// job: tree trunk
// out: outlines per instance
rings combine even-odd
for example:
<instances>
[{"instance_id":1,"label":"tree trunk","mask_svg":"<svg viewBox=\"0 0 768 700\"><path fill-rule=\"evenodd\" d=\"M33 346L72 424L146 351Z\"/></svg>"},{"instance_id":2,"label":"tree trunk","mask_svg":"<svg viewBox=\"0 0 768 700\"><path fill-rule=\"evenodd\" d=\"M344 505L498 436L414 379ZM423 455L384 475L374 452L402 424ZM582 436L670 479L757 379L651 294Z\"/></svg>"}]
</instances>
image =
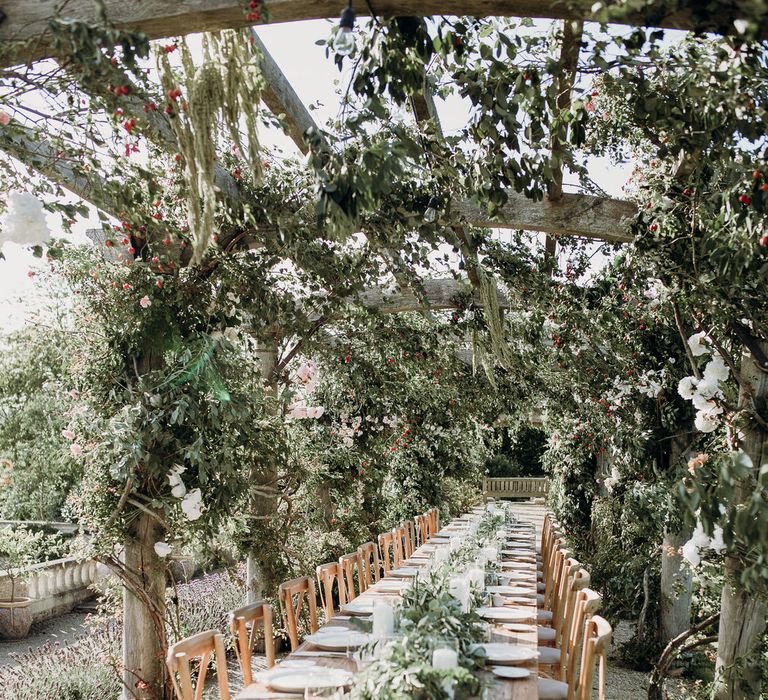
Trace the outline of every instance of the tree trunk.
<instances>
[{"instance_id":1,"label":"tree trunk","mask_svg":"<svg viewBox=\"0 0 768 700\"><path fill-rule=\"evenodd\" d=\"M164 661L167 644L164 625L166 576L164 561L154 552L154 543L163 539L163 529L150 514L141 512L133 529L132 536L125 544L124 565L132 586L124 585L123 594L123 662L124 666L123 677L125 685L122 696L124 700L156 700L163 697L166 689L166 669Z\"/></svg>"},{"instance_id":2,"label":"tree trunk","mask_svg":"<svg viewBox=\"0 0 768 700\"><path fill-rule=\"evenodd\" d=\"M679 551L692 535L692 528L678 523L674 513L670 512L670 523L664 530L661 561L660 602L660 617L659 636L663 646L689 629L691 622L692 570L683 564L683 559ZM673 468L679 460L686 458L685 450L689 439L689 433L682 433L671 441L668 468Z\"/></svg>"},{"instance_id":3,"label":"tree trunk","mask_svg":"<svg viewBox=\"0 0 768 700\"><path fill-rule=\"evenodd\" d=\"M251 528L258 529L267 526L277 510L277 463L255 469L250 482L254 485L250 508L252 521ZM277 378L272 376L277 360L277 340L269 343L258 345L256 351L261 366L261 375L264 379L264 402L265 412L274 415L278 410ZM246 598L249 603L262 599L266 584L271 582L270 560L265 557L263 552L253 549L248 553L246 569Z\"/></svg>"},{"instance_id":4,"label":"tree trunk","mask_svg":"<svg viewBox=\"0 0 768 700\"><path fill-rule=\"evenodd\" d=\"M661 564L660 641L664 646L690 627L692 586L692 572L689 567L682 565L683 559L679 551L683 544L691 538L692 528L688 527L675 532L665 529L663 540ZM669 554L674 550L675 554Z\"/></svg>"},{"instance_id":5,"label":"tree trunk","mask_svg":"<svg viewBox=\"0 0 768 700\"><path fill-rule=\"evenodd\" d=\"M716 700L754 700L760 697L762 668L760 651L762 636L765 631L768 612L766 604L753 595L749 595L740 585L740 577L743 567L737 556L727 556L725 566L726 580L722 593L715 683L712 697ZM740 434L741 448L751 458L755 471L739 484L736 494L736 503L744 503L752 494L752 479L768 456L767 434L754 420ZM741 369L741 377L750 387L741 391L739 408L749 405L753 399L758 409L764 411L768 394L768 374L760 370L754 357L745 351ZM763 353L768 352L768 343L760 342Z\"/></svg>"}]
</instances>

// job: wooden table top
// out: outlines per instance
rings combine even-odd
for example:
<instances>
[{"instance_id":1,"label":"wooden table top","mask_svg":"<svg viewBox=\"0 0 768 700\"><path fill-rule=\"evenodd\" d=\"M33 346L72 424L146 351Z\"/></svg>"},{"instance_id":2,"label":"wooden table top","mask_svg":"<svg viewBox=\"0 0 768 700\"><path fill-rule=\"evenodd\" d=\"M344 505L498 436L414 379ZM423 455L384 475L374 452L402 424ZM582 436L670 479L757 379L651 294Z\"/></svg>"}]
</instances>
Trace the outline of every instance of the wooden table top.
<instances>
[{"instance_id":1,"label":"wooden table top","mask_svg":"<svg viewBox=\"0 0 768 700\"><path fill-rule=\"evenodd\" d=\"M492 683L485 697L489 700L538 700L538 669L537 660L519 666L530 669L529 678L509 681L494 677L490 670L478 672ZM533 631L515 632L505 629L501 624L491 623L491 641L507 643L538 648L538 636L535 628L537 609L535 595L526 603L521 602L504 607L529 613ZM239 693L234 700L258 700L267 698L302 697L285 693L276 693L263 681L258 680ZM390 590L381 590L382 582L403 581L403 578L385 577L355 598L359 602L378 598L399 599L399 594ZM318 665L356 672L355 661L339 656L317 656L313 654L306 657ZM537 580L536 568L521 571L527 575L527 579L513 582L514 587L523 587L535 593ZM305 640L296 651L285 658L302 658L302 652L327 653ZM340 627L351 628L350 617L340 613L327 621L325 627ZM425 558L435 545L434 540L425 547L421 547L413 552L411 559ZM460 532L462 522L458 519L442 529ZM535 536L525 546L535 558ZM447 545L447 541L436 546ZM523 547L515 545L516 550Z\"/></svg>"}]
</instances>

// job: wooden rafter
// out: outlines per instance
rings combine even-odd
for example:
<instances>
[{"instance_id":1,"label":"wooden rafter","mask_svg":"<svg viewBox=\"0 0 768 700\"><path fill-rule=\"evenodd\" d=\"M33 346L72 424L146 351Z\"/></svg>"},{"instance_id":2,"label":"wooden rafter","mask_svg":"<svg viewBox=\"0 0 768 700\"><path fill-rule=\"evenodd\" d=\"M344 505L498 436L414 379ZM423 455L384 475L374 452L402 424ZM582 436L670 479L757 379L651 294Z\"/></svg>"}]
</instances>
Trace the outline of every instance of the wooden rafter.
<instances>
[{"instance_id":1,"label":"wooden rafter","mask_svg":"<svg viewBox=\"0 0 768 700\"><path fill-rule=\"evenodd\" d=\"M117 27L143 31L152 39L205 31L247 26L252 24L241 0L186 0L182 2L169 2L165 0L144 0L140 2L127 2L123 0L105 0L106 14ZM593 18L592 0L576 0L572 2L552 0L380 0L373 4L378 15L386 17L448 15L533 17L564 20ZM724 27L735 33L734 20L750 18L750 2L746 0L724 3L721 10L712 12L707 20L696 18L690 9L670 9L670 3L654 0L646 5L643 11L627 11L617 23L636 25L650 24L666 28L712 31ZM5 0L2 6L7 18L0 26L0 44L15 40L33 40L16 55L15 59L34 60L50 55L50 49L44 40L34 41L45 31L55 8L61 4L59 0ZM266 5L272 23L338 17L342 3L337 0L269 0ZM92 22L98 21L98 4L88 0L71 0L64 5L62 16ZM352 3L357 15L364 16L370 13L370 4L362 0L356 0ZM759 39L768 38L768 24L764 24L759 33Z\"/></svg>"},{"instance_id":2,"label":"wooden rafter","mask_svg":"<svg viewBox=\"0 0 768 700\"><path fill-rule=\"evenodd\" d=\"M88 176L83 173L78 160L77 167L71 159L54 149L46 139L32 129L17 126L14 130L0 130L0 149L13 157L26 166L32 169L81 198L91 203L106 213L118 216L118 207L112 196L107 190L106 183L96 175Z\"/></svg>"},{"instance_id":3,"label":"wooden rafter","mask_svg":"<svg viewBox=\"0 0 768 700\"><path fill-rule=\"evenodd\" d=\"M632 241L628 226L637 213L637 208L632 202L580 194L564 193L557 202L544 201L536 203L520 193L508 191L508 200L495 217L490 217L482 208L471 202L465 202L459 205L456 213L466 221L476 227L518 229L545 233L577 236L615 243L623 243Z\"/></svg>"},{"instance_id":4,"label":"wooden rafter","mask_svg":"<svg viewBox=\"0 0 768 700\"><path fill-rule=\"evenodd\" d=\"M308 147L303 135L310 129L320 131L318 126L284 74L271 55L255 30L251 30L251 35L256 47L262 55L261 69L265 82L265 88L262 93L262 100L274 115L281 118L286 132L303 153L307 153Z\"/></svg>"}]
</instances>

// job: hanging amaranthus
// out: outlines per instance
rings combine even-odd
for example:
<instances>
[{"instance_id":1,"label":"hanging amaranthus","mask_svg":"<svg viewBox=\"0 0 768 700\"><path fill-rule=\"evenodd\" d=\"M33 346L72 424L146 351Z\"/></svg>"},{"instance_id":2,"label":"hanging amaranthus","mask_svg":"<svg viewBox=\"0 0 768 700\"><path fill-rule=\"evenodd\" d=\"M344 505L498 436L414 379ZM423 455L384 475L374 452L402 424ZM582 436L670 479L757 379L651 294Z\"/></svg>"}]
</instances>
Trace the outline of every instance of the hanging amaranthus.
<instances>
[{"instance_id":1,"label":"hanging amaranthus","mask_svg":"<svg viewBox=\"0 0 768 700\"><path fill-rule=\"evenodd\" d=\"M258 108L262 83L258 56L246 32L228 30L217 34L208 34L203 36L203 63L197 68L185 40L180 42L182 68L181 77L173 70L166 51L158 51L158 63L163 87L173 103L179 106L171 120L184 162L187 188L187 213L193 252L191 264L198 264L202 259L212 238L217 201L215 183L216 151L220 129L226 128L230 138L242 154L247 154L247 160L255 181L261 182L262 170L257 129ZM187 99L184 103L179 83L183 84Z\"/></svg>"},{"instance_id":2,"label":"hanging amaranthus","mask_svg":"<svg viewBox=\"0 0 768 700\"><path fill-rule=\"evenodd\" d=\"M491 355L495 357L503 367L511 367L514 363L513 354L508 344L504 327L503 316L498 301L497 289L495 279L483 271L479 270L480 283L479 288L480 298L483 306L485 319L489 337Z\"/></svg>"}]
</instances>

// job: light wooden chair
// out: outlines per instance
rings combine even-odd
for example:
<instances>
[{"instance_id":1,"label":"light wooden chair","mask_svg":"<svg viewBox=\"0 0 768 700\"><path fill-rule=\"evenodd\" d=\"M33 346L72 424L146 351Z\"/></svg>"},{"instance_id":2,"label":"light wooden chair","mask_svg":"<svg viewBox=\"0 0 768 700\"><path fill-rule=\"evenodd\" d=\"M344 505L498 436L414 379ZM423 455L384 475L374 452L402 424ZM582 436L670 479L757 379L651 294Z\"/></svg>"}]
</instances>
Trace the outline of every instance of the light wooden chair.
<instances>
[{"instance_id":1,"label":"light wooden chair","mask_svg":"<svg viewBox=\"0 0 768 700\"><path fill-rule=\"evenodd\" d=\"M436 535L439 530L439 511L435 506L427 511L429 537Z\"/></svg>"},{"instance_id":2,"label":"light wooden chair","mask_svg":"<svg viewBox=\"0 0 768 700\"><path fill-rule=\"evenodd\" d=\"M419 514L414 517L417 540L417 545L422 545L427 543L429 539L429 533L428 520L427 516L423 514Z\"/></svg>"},{"instance_id":3,"label":"light wooden chair","mask_svg":"<svg viewBox=\"0 0 768 700\"><path fill-rule=\"evenodd\" d=\"M378 542L380 550L380 555L384 576L388 575L392 568L398 568L395 552L395 538L393 532L382 533L378 537Z\"/></svg>"},{"instance_id":4,"label":"light wooden chair","mask_svg":"<svg viewBox=\"0 0 768 700\"><path fill-rule=\"evenodd\" d=\"M605 683L607 667L607 651L611 641L612 629L609 623L602 617L595 615L586 621L581 652L581 663L578 676L575 671L577 654L572 655L569 666L574 666L568 682L551 679L538 678L539 700L592 700L595 669L598 665L598 700L606 700Z\"/></svg>"},{"instance_id":5,"label":"light wooden chair","mask_svg":"<svg viewBox=\"0 0 768 700\"><path fill-rule=\"evenodd\" d=\"M182 640L168 648L166 662L176 696L180 700L201 700L208 670L212 660L216 661L216 673L220 700L231 700L228 681L224 636L216 630L208 630ZM193 683L191 662L195 659L199 659L196 687Z\"/></svg>"},{"instance_id":6,"label":"light wooden chair","mask_svg":"<svg viewBox=\"0 0 768 700\"><path fill-rule=\"evenodd\" d=\"M311 633L317 632L318 624L316 600L316 591L313 580L308 577L300 577L283 583L279 586L278 597L288 633L292 651L296 650L299 646L298 625L305 598L307 602Z\"/></svg>"},{"instance_id":7,"label":"light wooden chair","mask_svg":"<svg viewBox=\"0 0 768 700\"><path fill-rule=\"evenodd\" d=\"M401 523L401 527L405 529L405 538L404 542L405 546L404 553L406 558L410 558L416 548L415 525L412 520L406 520Z\"/></svg>"},{"instance_id":8,"label":"light wooden chair","mask_svg":"<svg viewBox=\"0 0 768 700\"><path fill-rule=\"evenodd\" d=\"M577 561L572 559L570 565L567 593L561 603L553 613L552 627L537 627L539 641L556 646L560 645L563 639L568 637L570 626L574 612L577 592L589 586L590 576Z\"/></svg>"},{"instance_id":9,"label":"light wooden chair","mask_svg":"<svg viewBox=\"0 0 768 700\"><path fill-rule=\"evenodd\" d=\"M331 619L335 613L335 609L333 595L333 586L336 582L337 596L340 607L347 602L342 577L341 569L338 562L327 563L316 567L316 575L320 597L326 620Z\"/></svg>"},{"instance_id":10,"label":"light wooden chair","mask_svg":"<svg viewBox=\"0 0 768 700\"><path fill-rule=\"evenodd\" d=\"M370 586L381 578L381 567L378 549L375 543L371 542L367 542L357 548L360 555L363 566L366 588Z\"/></svg>"},{"instance_id":11,"label":"light wooden chair","mask_svg":"<svg viewBox=\"0 0 768 700\"><path fill-rule=\"evenodd\" d=\"M338 562L340 570L341 582L345 590L345 597L347 602L354 600L358 595L366 590L366 584L362 564L362 559L359 551L357 551L340 557ZM357 579L358 587L357 593L355 589L355 579Z\"/></svg>"},{"instance_id":12,"label":"light wooden chair","mask_svg":"<svg viewBox=\"0 0 768 700\"><path fill-rule=\"evenodd\" d=\"M562 644L559 648L555 647L539 647L539 668L552 667L546 675L558 678L562 681L569 682L576 677L576 665L579 649L583 642L586 624L599 610L602 604L602 600L599 594L589 588L585 588L576 592L574 604L569 616Z\"/></svg>"},{"instance_id":13,"label":"light wooden chair","mask_svg":"<svg viewBox=\"0 0 768 700\"><path fill-rule=\"evenodd\" d=\"M253 649L259 627L263 630L265 653L268 669L275 665L274 635L272 621L272 608L267 602L260 601L236 609L229 614L229 624L233 638L236 640L236 650L246 686L253 682L251 664Z\"/></svg>"},{"instance_id":14,"label":"light wooden chair","mask_svg":"<svg viewBox=\"0 0 768 700\"><path fill-rule=\"evenodd\" d=\"M401 567L405 558L405 528L401 527L397 527L392 530L392 534L394 539L394 560L393 565L395 569Z\"/></svg>"}]
</instances>

